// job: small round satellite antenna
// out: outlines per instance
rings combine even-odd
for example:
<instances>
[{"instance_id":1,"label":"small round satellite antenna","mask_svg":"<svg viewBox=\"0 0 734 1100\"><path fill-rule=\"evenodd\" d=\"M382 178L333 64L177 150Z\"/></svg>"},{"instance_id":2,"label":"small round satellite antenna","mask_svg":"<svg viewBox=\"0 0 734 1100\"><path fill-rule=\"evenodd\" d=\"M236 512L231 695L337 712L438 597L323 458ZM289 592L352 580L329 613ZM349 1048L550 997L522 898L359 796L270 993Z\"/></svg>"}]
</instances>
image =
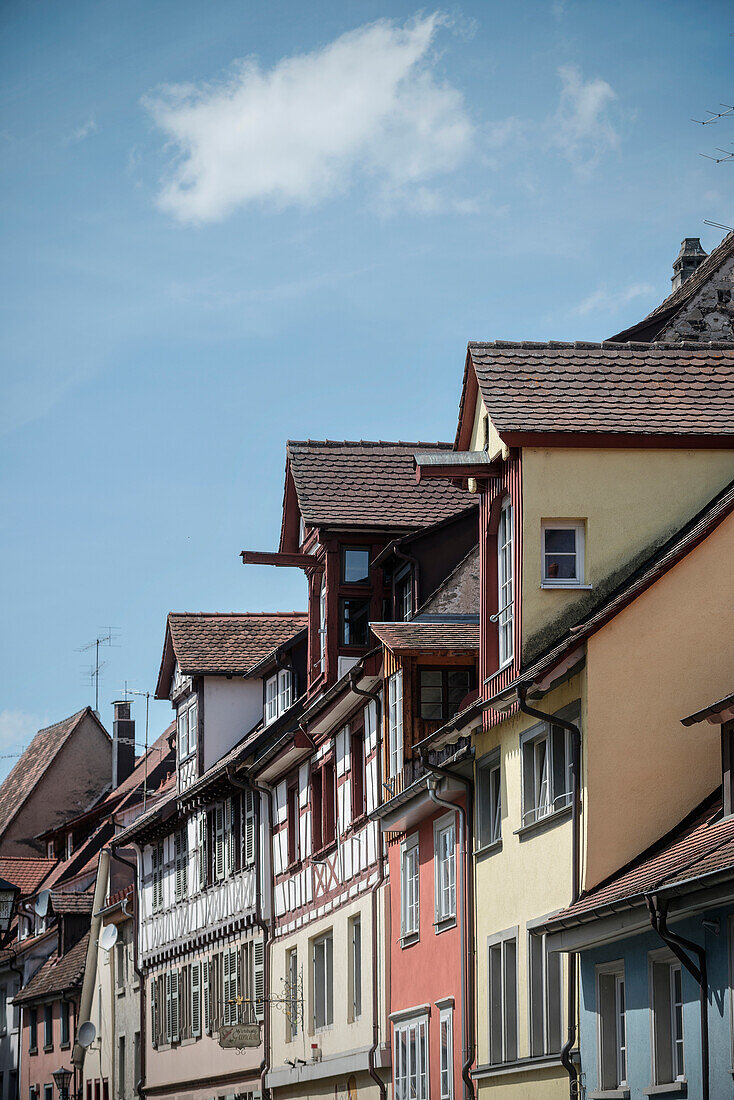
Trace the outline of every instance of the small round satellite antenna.
<instances>
[{"instance_id":1,"label":"small round satellite antenna","mask_svg":"<svg viewBox=\"0 0 734 1100\"><path fill-rule=\"evenodd\" d=\"M50 891L47 889L43 889L37 896L34 908L35 912L39 917L43 917L47 914L50 897Z\"/></svg>"},{"instance_id":2,"label":"small round satellite antenna","mask_svg":"<svg viewBox=\"0 0 734 1100\"><path fill-rule=\"evenodd\" d=\"M118 938L118 930L116 925L111 924L104 927L99 939L99 943L103 950L109 952L115 944Z\"/></svg>"},{"instance_id":3,"label":"small round satellite antenna","mask_svg":"<svg viewBox=\"0 0 734 1100\"><path fill-rule=\"evenodd\" d=\"M77 1035L77 1039L80 1046L86 1049L93 1043L96 1037L96 1026L90 1021L86 1021L80 1025Z\"/></svg>"}]
</instances>

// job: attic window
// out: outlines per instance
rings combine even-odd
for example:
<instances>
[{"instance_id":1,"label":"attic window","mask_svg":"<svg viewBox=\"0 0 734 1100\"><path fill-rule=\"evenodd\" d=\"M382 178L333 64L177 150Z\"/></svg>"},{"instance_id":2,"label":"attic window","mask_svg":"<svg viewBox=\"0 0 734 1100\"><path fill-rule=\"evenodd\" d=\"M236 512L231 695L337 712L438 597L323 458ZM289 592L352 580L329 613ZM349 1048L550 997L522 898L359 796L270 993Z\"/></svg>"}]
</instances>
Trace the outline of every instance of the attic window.
<instances>
[{"instance_id":1,"label":"attic window","mask_svg":"<svg viewBox=\"0 0 734 1100\"><path fill-rule=\"evenodd\" d=\"M345 547L342 551L342 584L369 584L369 549L364 547Z\"/></svg>"},{"instance_id":2,"label":"attic window","mask_svg":"<svg viewBox=\"0 0 734 1100\"><path fill-rule=\"evenodd\" d=\"M555 587L559 588L580 587L584 585L584 564L585 534L583 521L571 521L550 520L542 522L542 587Z\"/></svg>"}]
</instances>

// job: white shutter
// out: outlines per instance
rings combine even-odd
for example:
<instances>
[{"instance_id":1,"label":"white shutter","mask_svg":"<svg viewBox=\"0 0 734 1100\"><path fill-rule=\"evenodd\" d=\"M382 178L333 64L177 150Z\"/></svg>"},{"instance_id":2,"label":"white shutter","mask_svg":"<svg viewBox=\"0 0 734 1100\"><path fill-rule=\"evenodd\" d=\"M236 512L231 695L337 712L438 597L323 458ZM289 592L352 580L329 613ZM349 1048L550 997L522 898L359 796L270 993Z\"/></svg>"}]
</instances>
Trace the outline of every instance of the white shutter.
<instances>
[{"instance_id":1,"label":"white shutter","mask_svg":"<svg viewBox=\"0 0 734 1100\"><path fill-rule=\"evenodd\" d=\"M265 955L264 942L262 939L254 940L254 978L255 1016L258 1021L263 1021L265 1013L265 996L264 967Z\"/></svg>"},{"instance_id":2,"label":"white shutter","mask_svg":"<svg viewBox=\"0 0 734 1100\"><path fill-rule=\"evenodd\" d=\"M244 805L244 823L243 827L244 855L244 862L246 866L251 866L255 860L255 832L256 826L255 803L255 792L249 788L243 793Z\"/></svg>"},{"instance_id":3,"label":"white shutter","mask_svg":"<svg viewBox=\"0 0 734 1100\"><path fill-rule=\"evenodd\" d=\"M175 897L176 901L181 901L185 893L184 879L185 871L185 865L183 855L183 833L179 829L174 835L175 871Z\"/></svg>"},{"instance_id":4,"label":"white shutter","mask_svg":"<svg viewBox=\"0 0 734 1100\"><path fill-rule=\"evenodd\" d=\"M171 971L165 972L165 1009L166 1013L165 1030L165 1036L167 1044L171 1042L172 1028L172 990Z\"/></svg>"},{"instance_id":5,"label":"white shutter","mask_svg":"<svg viewBox=\"0 0 734 1100\"><path fill-rule=\"evenodd\" d=\"M220 995L223 1001L222 1010L223 1021L225 1025L231 1024L230 987L230 953L226 949L222 954L222 987Z\"/></svg>"},{"instance_id":6,"label":"white shutter","mask_svg":"<svg viewBox=\"0 0 734 1100\"><path fill-rule=\"evenodd\" d=\"M234 807L232 798L228 798L225 803L225 826L226 848L226 867L225 874L228 876L233 873L235 866L235 836Z\"/></svg>"},{"instance_id":7,"label":"white shutter","mask_svg":"<svg viewBox=\"0 0 734 1100\"><path fill-rule=\"evenodd\" d=\"M171 1042L178 1042L180 1038L180 1016L179 993L179 970L174 970L170 972L171 998Z\"/></svg>"},{"instance_id":8,"label":"white shutter","mask_svg":"<svg viewBox=\"0 0 734 1100\"><path fill-rule=\"evenodd\" d=\"M191 1033L195 1038L201 1035L201 962L193 962L191 966L190 978L191 984L191 1006L190 1010L191 1028Z\"/></svg>"},{"instance_id":9,"label":"white shutter","mask_svg":"<svg viewBox=\"0 0 734 1100\"><path fill-rule=\"evenodd\" d=\"M224 821L224 804L218 804L215 808L214 814L215 850L215 879L220 882L225 876L225 844Z\"/></svg>"},{"instance_id":10,"label":"white shutter","mask_svg":"<svg viewBox=\"0 0 734 1100\"><path fill-rule=\"evenodd\" d=\"M158 992L157 979L153 976L150 985L151 1021L151 1044L155 1049L158 1045Z\"/></svg>"},{"instance_id":11,"label":"white shutter","mask_svg":"<svg viewBox=\"0 0 734 1100\"><path fill-rule=\"evenodd\" d=\"M205 959L202 964L203 1010L204 1008L204 1031L210 1035L212 1028L211 1005L210 968L210 963L208 959Z\"/></svg>"},{"instance_id":12,"label":"white shutter","mask_svg":"<svg viewBox=\"0 0 734 1100\"><path fill-rule=\"evenodd\" d=\"M199 885L200 890L205 887L207 878L207 839L207 819L206 812L202 811L199 816L198 827L199 844L198 849Z\"/></svg>"}]
</instances>

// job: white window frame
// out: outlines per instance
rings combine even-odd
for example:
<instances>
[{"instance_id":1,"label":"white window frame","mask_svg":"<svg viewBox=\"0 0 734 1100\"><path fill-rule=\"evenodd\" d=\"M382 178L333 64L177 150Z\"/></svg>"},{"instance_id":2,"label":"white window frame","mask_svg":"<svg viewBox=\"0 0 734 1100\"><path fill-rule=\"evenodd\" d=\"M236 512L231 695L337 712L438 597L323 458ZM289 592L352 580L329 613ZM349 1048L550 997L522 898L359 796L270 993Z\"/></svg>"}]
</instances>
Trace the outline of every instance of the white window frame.
<instances>
[{"instance_id":1,"label":"white window frame","mask_svg":"<svg viewBox=\"0 0 734 1100\"><path fill-rule=\"evenodd\" d=\"M393 1058L395 1085L395 1100L430 1100L430 1069L428 1016L424 1014L413 1018L393 1022ZM415 1060L412 1064L409 1056L411 1032L414 1038Z\"/></svg>"},{"instance_id":2,"label":"white window frame","mask_svg":"<svg viewBox=\"0 0 734 1100\"><path fill-rule=\"evenodd\" d=\"M403 677L402 668L390 676L388 682L388 736L389 758L389 776L393 779L402 772L404 761L403 754L404 750L403 731Z\"/></svg>"},{"instance_id":3,"label":"white window frame","mask_svg":"<svg viewBox=\"0 0 734 1100\"><path fill-rule=\"evenodd\" d=\"M519 1046L519 949L518 927L516 926L489 937L487 941L487 988L488 1006L487 1017L489 1060L492 1065L515 1062L518 1056ZM493 1058L492 1043L493 1018L492 1013L492 957L498 950L500 961L500 1047L501 1058ZM508 960L510 944L514 951L514 967L512 967L512 982L514 1022L514 1029L509 1014L508 977L512 961Z\"/></svg>"},{"instance_id":4,"label":"white window frame","mask_svg":"<svg viewBox=\"0 0 734 1100\"><path fill-rule=\"evenodd\" d=\"M476 834L477 840L476 853L482 852L499 845L502 839L502 771L501 750L497 748L478 761L476 768Z\"/></svg>"},{"instance_id":5,"label":"white window frame","mask_svg":"<svg viewBox=\"0 0 734 1100\"><path fill-rule=\"evenodd\" d=\"M440 1100L454 1100L454 1047L453 1024L453 1007L441 1007L439 1014L439 1080ZM446 1034L446 1043L444 1046L444 1030ZM444 1053L446 1057L446 1064L444 1064Z\"/></svg>"},{"instance_id":6,"label":"white window frame","mask_svg":"<svg viewBox=\"0 0 734 1100\"><path fill-rule=\"evenodd\" d=\"M286 951L286 966L288 994L286 1009L286 1041L290 1042L298 1038L300 1013L298 958L298 949L296 945Z\"/></svg>"},{"instance_id":7,"label":"white window frame","mask_svg":"<svg viewBox=\"0 0 734 1100\"><path fill-rule=\"evenodd\" d=\"M400 862L401 937L402 944L411 943L418 939L420 934L420 872L419 849L419 835L417 831L401 841Z\"/></svg>"},{"instance_id":8,"label":"white window frame","mask_svg":"<svg viewBox=\"0 0 734 1100\"><path fill-rule=\"evenodd\" d=\"M520 742L522 769L522 827L530 826L569 808L572 800L572 753L573 745L571 732L555 722L551 721L531 727L520 735ZM565 779L565 789L556 792L556 771L553 754L554 740L553 729L562 731L563 743L563 775ZM578 708L573 706L565 709L559 716L578 723ZM528 766L533 770L528 775ZM528 796L531 792L532 801Z\"/></svg>"},{"instance_id":9,"label":"white window frame","mask_svg":"<svg viewBox=\"0 0 734 1100\"><path fill-rule=\"evenodd\" d=\"M284 713L290 707L292 700L292 669L280 669L265 680L265 692L263 716L263 724L267 726Z\"/></svg>"},{"instance_id":10,"label":"white window frame","mask_svg":"<svg viewBox=\"0 0 734 1100\"><path fill-rule=\"evenodd\" d=\"M198 737L198 700L196 695L188 698L179 708L177 712L177 750L179 763L188 759L196 753Z\"/></svg>"},{"instance_id":11,"label":"white window frame","mask_svg":"<svg viewBox=\"0 0 734 1100\"><path fill-rule=\"evenodd\" d=\"M278 676L277 673L266 679L265 684L264 719L264 725L268 725L276 719L278 715Z\"/></svg>"},{"instance_id":12,"label":"white window frame","mask_svg":"<svg viewBox=\"0 0 734 1100\"><path fill-rule=\"evenodd\" d=\"M326 643L327 621L327 604L326 579L324 574L321 584L319 595L319 627L318 631L319 639L319 661L320 673L324 675L326 668Z\"/></svg>"},{"instance_id":13,"label":"white window frame","mask_svg":"<svg viewBox=\"0 0 734 1100\"><path fill-rule=\"evenodd\" d=\"M598 1084L600 1089L621 1089L626 1087L628 1083L627 1034L628 1030L626 1016L626 983L624 963L621 959L596 966L595 987L596 991L597 1061ZM604 1081L602 1038L602 1022L600 980L602 976L615 978L614 1005L615 1025L616 1083Z\"/></svg>"},{"instance_id":14,"label":"white window frame","mask_svg":"<svg viewBox=\"0 0 734 1100\"><path fill-rule=\"evenodd\" d=\"M683 973L681 963L667 948L648 953L650 997L650 1006L652 1065L652 1076L654 1084L662 1086L685 1080L685 1032L683 1016L684 1001L682 995L682 987ZM669 1048L665 1054L670 1061L670 1075L664 1074L661 1064L662 1058L659 1049L659 1020L661 1012L661 1007L657 1002L657 997L654 973L654 966L662 966L668 970L665 994L666 1003L662 1006L662 1015L669 1017L663 1024L669 1032ZM677 1028L674 975L679 973L681 981L681 1025L679 1036ZM679 1044L681 1049L683 1064L682 1071L678 1071L677 1060Z\"/></svg>"},{"instance_id":15,"label":"white window frame","mask_svg":"<svg viewBox=\"0 0 734 1100\"><path fill-rule=\"evenodd\" d=\"M434 822L434 927L437 934L456 923L457 895L456 872L457 868L456 851L456 814L450 812ZM447 859L443 858L445 841L448 837Z\"/></svg>"},{"instance_id":16,"label":"white window frame","mask_svg":"<svg viewBox=\"0 0 734 1100\"><path fill-rule=\"evenodd\" d=\"M541 521L541 588L567 589L590 588L591 586L585 584L585 520L557 520L550 519ZM575 558L576 578L554 578L546 575L546 533L550 530L571 530L576 533L574 554Z\"/></svg>"},{"instance_id":17,"label":"white window frame","mask_svg":"<svg viewBox=\"0 0 734 1100\"><path fill-rule=\"evenodd\" d=\"M504 668L512 662L514 654L514 616L513 533L514 513L511 499L507 497L502 504L497 532L497 554L498 586L497 590L498 608L496 614L498 638L499 669Z\"/></svg>"},{"instance_id":18,"label":"white window frame","mask_svg":"<svg viewBox=\"0 0 734 1100\"><path fill-rule=\"evenodd\" d=\"M532 1057L559 1053L563 1043L563 968L560 953L547 951L547 936L535 933L527 927L528 1023L529 1051ZM533 1025L540 1023L541 1036L540 1049L534 1049L536 1042ZM540 984L540 1005L534 1000L535 982ZM539 949L540 972L536 974L534 950ZM557 986L554 997L551 987L551 978L555 972ZM540 1020L536 1021L535 1013L540 1009ZM554 1028L558 1031L554 1038L552 1033Z\"/></svg>"},{"instance_id":19,"label":"white window frame","mask_svg":"<svg viewBox=\"0 0 734 1100\"><path fill-rule=\"evenodd\" d=\"M332 1029L334 1020L333 1003L333 930L329 930L311 941L313 1006L312 1011L312 1030L315 1035ZM317 1023L317 983L318 979L317 970L317 950L323 948L323 955L324 969L322 978L323 982L323 993L324 1023Z\"/></svg>"},{"instance_id":20,"label":"white window frame","mask_svg":"<svg viewBox=\"0 0 734 1100\"><path fill-rule=\"evenodd\" d=\"M362 1013L363 976L362 955L362 933L361 914L356 912L349 920L348 925L349 975L349 995L350 1001L349 1022L353 1022L361 1017Z\"/></svg>"}]
</instances>

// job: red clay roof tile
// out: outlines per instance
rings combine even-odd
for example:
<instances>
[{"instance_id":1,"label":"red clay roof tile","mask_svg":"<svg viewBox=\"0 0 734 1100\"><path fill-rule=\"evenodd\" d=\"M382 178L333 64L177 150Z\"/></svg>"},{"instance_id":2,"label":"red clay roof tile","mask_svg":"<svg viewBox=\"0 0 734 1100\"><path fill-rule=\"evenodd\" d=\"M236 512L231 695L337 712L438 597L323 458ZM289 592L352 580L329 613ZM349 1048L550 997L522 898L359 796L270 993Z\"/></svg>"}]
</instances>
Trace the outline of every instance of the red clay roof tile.
<instances>
[{"instance_id":1,"label":"red clay roof tile","mask_svg":"<svg viewBox=\"0 0 734 1100\"><path fill-rule=\"evenodd\" d=\"M416 650L432 651L441 650L479 650L479 622L431 621L413 621L371 623L370 628L377 638L393 651Z\"/></svg>"}]
</instances>

